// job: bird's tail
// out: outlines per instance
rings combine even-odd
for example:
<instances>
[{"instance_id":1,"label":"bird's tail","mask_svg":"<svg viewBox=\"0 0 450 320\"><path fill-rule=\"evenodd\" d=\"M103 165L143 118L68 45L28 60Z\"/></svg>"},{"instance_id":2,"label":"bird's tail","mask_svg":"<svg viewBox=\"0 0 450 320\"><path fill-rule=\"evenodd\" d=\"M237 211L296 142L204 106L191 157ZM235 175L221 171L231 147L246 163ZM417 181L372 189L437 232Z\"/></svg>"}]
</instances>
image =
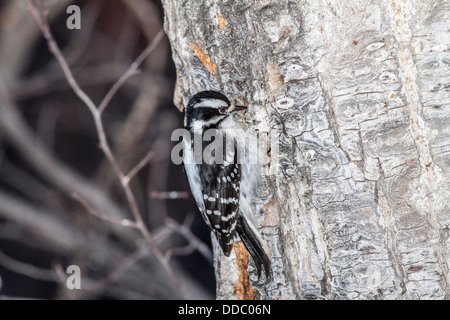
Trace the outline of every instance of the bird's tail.
<instances>
[{"instance_id":1,"label":"bird's tail","mask_svg":"<svg viewBox=\"0 0 450 320\"><path fill-rule=\"evenodd\" d=\"M255 263L258 274L258 278L261 279L261 272L263 267L266 278L266 282L270 281L272 276L271 267L271 251L267 244L260 234L256 229L253 224L241 215L239 215L236 227L236 231L243 242L248 251L252 257Z\"/></svg>"}]
</instances>

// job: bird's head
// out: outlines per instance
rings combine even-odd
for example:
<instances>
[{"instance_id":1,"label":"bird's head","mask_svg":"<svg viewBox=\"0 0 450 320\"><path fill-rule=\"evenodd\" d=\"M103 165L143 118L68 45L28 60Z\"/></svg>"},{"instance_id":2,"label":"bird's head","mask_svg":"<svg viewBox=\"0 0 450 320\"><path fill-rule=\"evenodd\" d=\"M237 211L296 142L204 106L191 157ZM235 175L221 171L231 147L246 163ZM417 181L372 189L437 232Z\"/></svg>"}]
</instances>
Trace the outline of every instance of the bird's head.
<instances>
[{"instance_id":1,"label":"bird's head","mask_svg":"<svg viewBox=\"0 0 450 320\"><path fill-rule=\"evenodd\" d=\"M191 97L186 108L186 128L192 131L198 132L198 131L202 132L210 128L219 129L224 120L230 117L235 111L246 110L247 108L243 106L238 106L231 104L227 97L221 93L216 91L202 91Z\"/></svg>"}]
</instances>

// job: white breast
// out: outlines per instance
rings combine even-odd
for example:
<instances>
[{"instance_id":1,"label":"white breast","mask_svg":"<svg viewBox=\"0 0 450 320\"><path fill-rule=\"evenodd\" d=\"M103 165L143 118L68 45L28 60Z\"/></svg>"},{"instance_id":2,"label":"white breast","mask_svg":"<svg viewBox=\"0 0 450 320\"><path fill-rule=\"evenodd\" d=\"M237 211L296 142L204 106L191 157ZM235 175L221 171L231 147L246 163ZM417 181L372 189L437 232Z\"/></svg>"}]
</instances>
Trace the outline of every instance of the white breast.
<instances>
[{"instance_id":1,"label":"white breast","mask_svg":"<svg viewBox=\"0 0 450 320\"><path fill-rule=\"evenodd\" d=\"M238 160L241 165L242 175L240 190L240 198L239 203L240 213L252 221L253 211L254 211L253 204L255 192L261 180L261 169L266 162L266 152L259 145L257 137L252 132L245 130L235 120L230 118L222 122L222 128L226 133L226 138L235 140L238 147Z\"/></svg>"},{"instance_id":2,"label":"white breast","mask_svg":"<svg viewBox=\"0 0 450 320\"><path fill-rule=\"evenodd\" d=\"M184 147L183 154L183 160L186 173L192 194L200 210L204 210L201 188L201 183L198 168L194 161L194 154L191 146L190 141L183 140Z\"/></svg>"}]
</instances>

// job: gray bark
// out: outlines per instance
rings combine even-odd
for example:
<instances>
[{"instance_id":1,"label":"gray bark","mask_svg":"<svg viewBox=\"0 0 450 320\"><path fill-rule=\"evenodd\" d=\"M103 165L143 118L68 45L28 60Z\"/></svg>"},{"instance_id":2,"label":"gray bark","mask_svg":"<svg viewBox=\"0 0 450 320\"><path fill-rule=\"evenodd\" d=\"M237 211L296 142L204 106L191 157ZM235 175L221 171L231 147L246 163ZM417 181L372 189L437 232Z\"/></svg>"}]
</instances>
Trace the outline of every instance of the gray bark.
<instances>
[{"instance_id":1,"label":"gray bark","mask_svg":"<svg viewBox=\"0 0 450 320\"><path fill-rule=\"evenodd\" d=\"M450 150L449 37L450 6L447 1L400 0L360 1L279 1L188 1L164 0L165 29L171 42L178 78L175 102L180 109L190 95L204 89L220 90L236 101L248 101L251 107L245 118L251 127L268 135L272 147L270 168L266 172L265 187L259 190L261 205L258 212L263 232L273 251L274 281L258 288L263 299L449 299ZM236 298L233 289L238 277L235 261L223 257L216 249L217 298Z\"/></svg>"}]
</instances>

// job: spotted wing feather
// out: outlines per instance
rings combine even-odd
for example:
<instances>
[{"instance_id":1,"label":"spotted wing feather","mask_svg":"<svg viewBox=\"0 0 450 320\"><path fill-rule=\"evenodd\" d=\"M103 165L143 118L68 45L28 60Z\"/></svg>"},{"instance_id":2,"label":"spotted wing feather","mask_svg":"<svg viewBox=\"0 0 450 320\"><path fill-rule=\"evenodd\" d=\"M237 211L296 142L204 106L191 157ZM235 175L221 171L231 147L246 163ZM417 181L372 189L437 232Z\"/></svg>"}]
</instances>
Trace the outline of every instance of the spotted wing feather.
<instances>
[{"instance_id":1,"label":"spotted wing feather","mask_svg":"<svg viewBox=\"0 0 450 320\"><path fill-rule=\"evenodd\" d=\"M230 155L233 160L229 162L225 161L224 164L202 164L200 170L212 173L209 175L205 175L205 177L210 177L210 181L202 181L202 189L204 208L203 216L213 230L218 241L225 255L229 256L231 252L234 238L239 210L240 185L241 175L241 167L237 162L237 154L234 149L225 159L230 160Z\"/></svg>"}]
</instances>

